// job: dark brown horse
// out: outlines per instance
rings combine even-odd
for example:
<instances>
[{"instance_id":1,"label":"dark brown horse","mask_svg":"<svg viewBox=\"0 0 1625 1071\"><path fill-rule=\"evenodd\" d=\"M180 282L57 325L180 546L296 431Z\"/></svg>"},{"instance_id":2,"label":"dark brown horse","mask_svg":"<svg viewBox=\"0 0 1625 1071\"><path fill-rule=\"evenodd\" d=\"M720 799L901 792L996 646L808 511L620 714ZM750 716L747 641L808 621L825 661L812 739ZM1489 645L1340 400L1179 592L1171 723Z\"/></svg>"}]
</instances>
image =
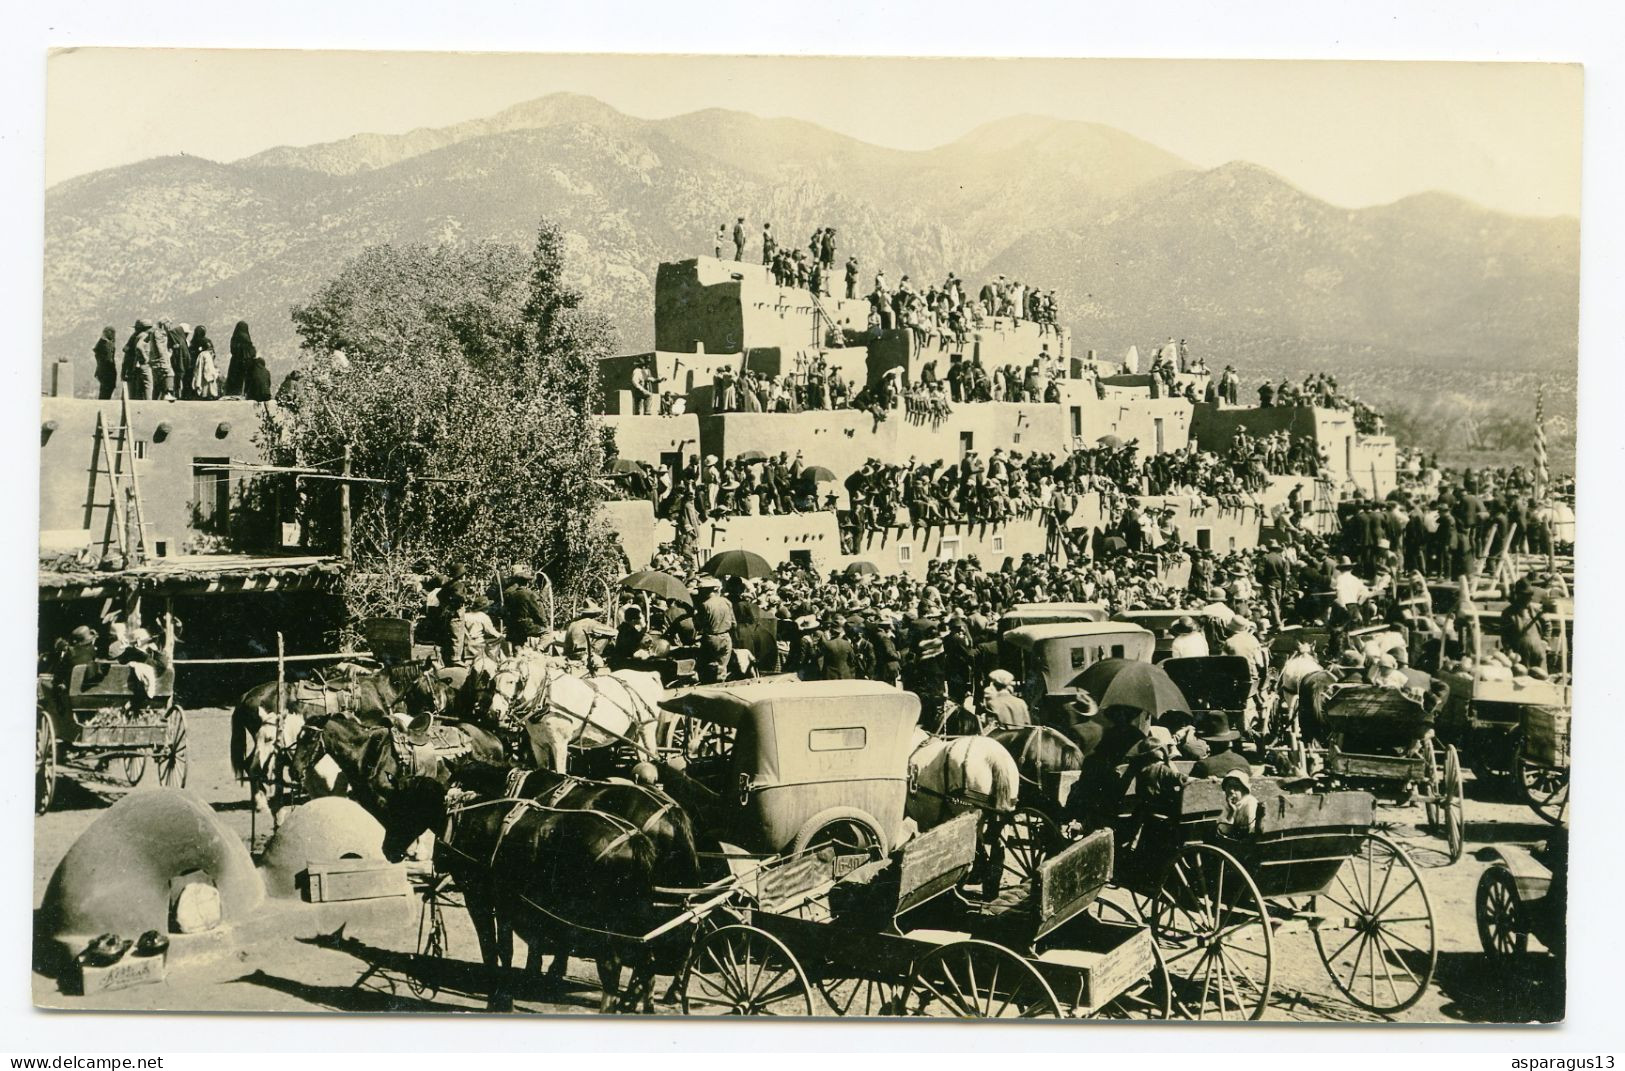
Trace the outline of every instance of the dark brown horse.
<instances>
[{"instance_id":1,"label":"dark brown horse","mask_svg":"<svg viewBox=\"0 0 1625 1071\"><path fill-rule=\"evenodd\" d=\"M529 946L528 969L539 970L544 950L556 952L550 975L561 976L571 952L596 959L603 991L602 1010L616 1004L622 965L634 968L622 1007L650 1007L653 970L652 949L637 938L650 929L656 873L665 885L693 886L699 867L687 816L664 795L632 784L587 782L539 771L520 771L480 761L435 763L402 756L387 731L333 718L323 730L324 746L351 778L356 797L385 827L384 852L397 860L425 830L438 833L435 861L460 887L487 966L510 967L516 929ZM506 995L493 992L492 1007L506 1007Z\"/></svg>"},{"instance_id":2,"label":"dark brown horse","mask_svg":"<svg viewBox=\"0 0 1625 1071\"><path fill-rule=\"evenodd\" d=\"M999 729L989 733L990 737L1004 747L1015 760L1020 776L1019 804L1048 812L1057 810L1047 794L1044 785L1049 775L1082 770L1084 750L1058 730L1041 724L1016 728Z\"/></svg>"},{"instance_id":3,"label":"dark brown horse","mask_svg":"<svg viewBox=\"0 0 1625 1071\"><path fill-rule=\"evenodd\" d=\"M289 754L306 721L340 714L369 725L384 725L393 711L403 711L413 717L444 712L452 700L450 688L438 678L432 663L411 661L338 684L299 682L283 685L282 706L289 716L278 718L277 681L271 681L251 689L242 696L233 709L229 753L235 777L248 780L254 789L256 808L260 806L269 771L279 755Z\"/></svg>"}]
</instances>

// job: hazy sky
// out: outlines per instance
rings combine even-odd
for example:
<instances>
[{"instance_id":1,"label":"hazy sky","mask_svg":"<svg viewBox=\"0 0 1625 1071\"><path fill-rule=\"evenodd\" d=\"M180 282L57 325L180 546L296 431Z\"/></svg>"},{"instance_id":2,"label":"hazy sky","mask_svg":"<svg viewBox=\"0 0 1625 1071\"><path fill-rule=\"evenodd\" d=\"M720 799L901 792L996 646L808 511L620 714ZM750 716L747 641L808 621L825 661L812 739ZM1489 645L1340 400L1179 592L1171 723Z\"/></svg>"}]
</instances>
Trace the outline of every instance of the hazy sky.
<instances>
[{"instance_id":1,"label":"hazy sky","mask_svg":"<svg viewBox=\"0 0 1625 1071\"><path fill-rule=\"evenodd\" d=\"M392 133L486 116L515 103L562 90L592 95L631 115L654 119L714 106L805 119L869 142L903 149L933 148L991 120L1024 112L1104 123L1139 136L1206 168L1240 158L1267 166L1314 195L1348 208L1383 203L1423 190L1443 189L1499 210L1536 215L1579 214L1582 73L1578 66L1535 64L1265 61L804 59L509 54L82 49L54 54L48 66L46 183L156 155L186 153L227 162L275 145L316 143L364 132Z\"/></svg>"}]
</instances>

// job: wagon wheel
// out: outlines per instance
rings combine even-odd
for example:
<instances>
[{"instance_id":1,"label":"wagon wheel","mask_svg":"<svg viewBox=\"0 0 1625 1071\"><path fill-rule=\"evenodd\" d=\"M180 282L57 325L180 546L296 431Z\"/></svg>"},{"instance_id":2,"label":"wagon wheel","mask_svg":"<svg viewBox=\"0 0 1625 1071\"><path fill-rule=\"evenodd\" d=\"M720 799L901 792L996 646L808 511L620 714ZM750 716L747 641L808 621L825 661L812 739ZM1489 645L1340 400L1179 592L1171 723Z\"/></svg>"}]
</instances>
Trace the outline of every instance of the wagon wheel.
<instances>
[{"instance_id":1,"label":"wagon wheel","mask_svg":"<svg viewBox=\"0 0 1625 1071\"><path fill-rule=\"evenodd\" d=\"M980 871L973 871L955 893L963 903L981 903L994 898L1004 889L1036 881L1040 864L1049 857L1060 842L1060 830L1043 812L1031 807L1024 807L1005 815L987 815L984 819L984 834L982 842L987 854Z\"/></svg>"},{"instance_id":2,"label":"wagon wheel","mask_svg":"<svg viewBox=\"0 0 1625 1071\"><path fill-rule=\"evenodd\" d=\"M1451 864L1459 861L1464 853L1464 785L1459 755L1453 744L1445 748L1445 758L1439 806Z\"/></svg>"},{"instance_id":3,"label":"wagon wheel","mask_svg":"<svg viewBox=\"0 0 1625 1071\"><path fill-rule=\"evenodd\" d=\"M823 979L817 986L827 1005L838 1016L872 1017L903 1014L906 991L902 985L894 981L877 980L872 978L848 977Z\"/></svg>"},{"instance_id":4,"label":"wagon wheel","mask_svg":"<svg viewBox=\"0 0 1625 1071\"><path fill-rule=\"evenodd\" d=\"M1526 758L1524 741L1520 737L1514 761L1517 780L1527 805L1542 819L1554 825L1562 825L1565 819L1569 795L1569 772L1566 768L1552 767L1532 762Z\"/></svg>"},{"instance_id":5,"label":"wagon wheel","mask_svg":"<svg viewBox=\"0 0 1625 1071\"><path fill-rule=\"evenodd\" d=\"M805 823L795 838L791 854L800 855L825 847L833 848L836 855L836 872L838 876L872 859L885 857L890 849L888 839L871 817L860 809L848 807L834 807L819 813Z\"/></svg>"},{"instance_id":6,"label":"wagon wheel","mask_svg":"<svg viewBox=\"0 0 1625 1071\"><path fill-rule=\"evenodd\" d=\"M155 760L160 784L166 787L185 788L189 763L186 716L179 704L172 704L166 712L164 744L154 750L153 756Z\"/></svg>"},{"instance_id":7,"label":"wagon wheel","mask_svg":"<svg viewBox=\"0 0 1625 1071\"><path fill-rule=\"evenodd\" d=\"M142 754L123 756L122 766L126 782L132 787L137 786L144 776L147 768L147 756Z\"/></svg>"},{"instance_id":8,"label":"wagon wheel","mask_svg":"<svg viewBox=\"0 0 1625 1071\"><path fill-rule=\"evenodd\" d=\"M1260 1019L1268 1002L1273 974L1273 934L1263 897L1239 860L1220 847L1199 843L1185 844L1167 869L1154 897L1148 904L1152 935L1160 946L1172 986L1175 1013L1187 1018Z\"/></svg>"},{"instance_id":9,"label":"wagon wheel","mask_svg":"<svg viewBox=\"0 0 1625 1071\"><path fill-rule=\"evenodd\" d=\"M1529 931L1524 922L1522 904L1513 877L1504 866L1496 865L1484 871L1478 884L1476 895L1476 915L1479 938L1486 955L1495 959L1526 954L1528 947Z\"/></svg>"},{"instance_id":10,"label":"wagon wheel","mask_svg":"<svg viewBox=\"0 0 1625 1071\"><path fill-rule=\"evenodd\" d=\"M1172 988L1162 953L1154 939L1150 942L1154 961L1151 971L1143 978L1132 984L1114 999L1095 1009L1093 1018L1121 1020L1162 1020L1171 1018L1173 1010ZM1137 912L1111 900L1100 898L1095 901L1097 916L1101 922L1113 925L1144 926L1143 920Z\"/></svg>"},{"instance_id":11,"label":"wagon wheel","mask_svg":"<svg viewBox=\"0 0 1625 1071\"><path fill-rule=\"evenodd\" d=\"M54 800L57 778L57 739L53 723L48 712L39 709L37 721L36 744L36 814L46 814Z\"/></svg>"},{"instance_id":12,"label":"wagon wheel","mask_svg":"<svg viewBox=\"0 0 1625 1071\"><path fill-rule=\"evenodd\" d=\"M1386 836L1367 832L1358 850L1345 860L1325 891L1315 897L1315 909L1324 917L1314 930L1317 949L1330 979L1351 1002L1369 1011L1386 1014L1407 1009L1422 996L1435 971L1438 950L1433 911L1421 874L1405 852ZM1351 930L1346 939L1335 931Z\"/></svg>"},{"instance_id":13,"label":"wagon wheel","mask_svg":"<svg viewBox=\"0 0 1625 1071\"><path fill-rule=\"evenodd\" d=\"M680 1000L685 1015L771 1015L810 1016L814 1013L807 976L792 952L774 936L748 925L726 925L703 937L684 975Z\"/></svg>"},{"instance_id":14,"label":"wagon wheel","mask_svg":"<svg viewBox=\"0 0 1625 1071\"><path fill-rule=\"evenodd\" d=\"M1048 983L1030 963L1002 945L980 940L965 940L932 948L916 961L908 982L909 1003L922 1015L945 1015L957 1018L1041 1018L1061 1016L1060 1004Z\"/></svg>"}]
</instances>

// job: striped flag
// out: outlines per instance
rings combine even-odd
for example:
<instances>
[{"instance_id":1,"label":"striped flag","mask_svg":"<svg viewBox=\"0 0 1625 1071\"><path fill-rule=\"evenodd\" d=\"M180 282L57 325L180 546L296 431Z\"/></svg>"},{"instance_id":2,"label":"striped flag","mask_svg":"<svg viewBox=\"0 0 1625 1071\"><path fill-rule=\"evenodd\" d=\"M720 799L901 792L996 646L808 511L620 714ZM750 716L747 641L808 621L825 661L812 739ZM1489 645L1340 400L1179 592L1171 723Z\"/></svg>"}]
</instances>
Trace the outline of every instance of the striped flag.
<instances>
[{"instance_id":1,"label":"striped flag","mask_svg":"<svg viewBox=\"0 0 1625 1071\"><path fill-rule=\"evenodd\" d=\"M1543 415L1543 384L1537 384L1537 394L1535 412L1535 432L1534 441L1536 490L1537 498L1544 496L1549 480L1549 472Z\"/></svg>"}]
</instances>

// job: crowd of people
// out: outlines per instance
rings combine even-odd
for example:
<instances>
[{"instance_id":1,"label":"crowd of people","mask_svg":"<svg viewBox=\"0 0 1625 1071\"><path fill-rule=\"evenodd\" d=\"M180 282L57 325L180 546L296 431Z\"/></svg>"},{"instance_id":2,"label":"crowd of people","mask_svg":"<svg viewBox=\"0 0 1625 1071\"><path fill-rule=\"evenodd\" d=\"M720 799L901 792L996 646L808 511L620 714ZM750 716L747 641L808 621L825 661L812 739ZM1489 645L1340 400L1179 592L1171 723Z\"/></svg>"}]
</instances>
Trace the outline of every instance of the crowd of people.
<instances>
[{"instance_id":1,"label":"crowd of people","mask_svg":"<svg viewBox=\"0 0 1625 1071\"><path fill-rule=\"evenodd\" d=\"M256 349L246 320L236 323L225 360L219 356L205 326L162 319L155 321L138 318L122 349L117 346L115 328L107 326L93 348L94 370L100 400L112 399L122 384L132 400L206 400L241 397L256 401L272 400L271 374Z\"/></svg>"}]
</instances>

